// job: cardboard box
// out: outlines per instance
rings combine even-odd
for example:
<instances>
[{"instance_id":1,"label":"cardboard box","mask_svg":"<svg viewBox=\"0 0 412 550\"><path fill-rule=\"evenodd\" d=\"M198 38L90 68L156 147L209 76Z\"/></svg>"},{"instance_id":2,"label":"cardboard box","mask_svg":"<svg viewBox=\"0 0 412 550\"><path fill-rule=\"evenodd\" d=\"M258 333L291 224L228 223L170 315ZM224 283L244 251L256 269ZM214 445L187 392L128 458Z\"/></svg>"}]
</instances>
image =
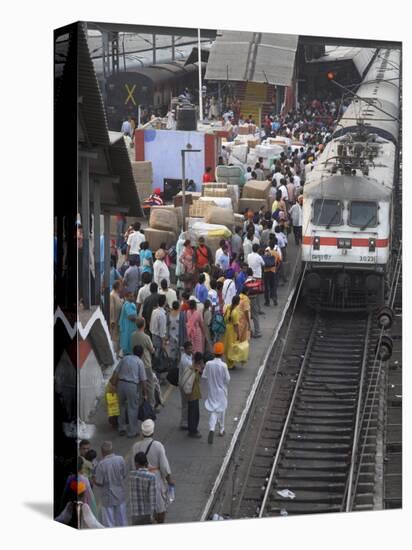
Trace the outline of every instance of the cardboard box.
<instances>
[{"instance_id":1,"label":"cardboard box","mask_svg":"<svg viewBox=\"0 0 412 550\"><path fill-rule=\"evenodd\" d=\"M179 229L178 222L178 217L176 212L174 208L160 207L156 208L151 209L149 224L150 228L168 231L173 231L176 235Z\"/></svg>"},{"instance_id":2,"label":"cardboard box","mask_svg":"<svg viewBox=\"0 0 412 550\"><path fill-rule=\"evenodd\" d=\"M151 208L151 212L152 212L158 209L169 210L175 213L177 217L179 230L181 229L183 222L183 211L182 207L176 207L172 205L167 205L163 206L152 206ZM188 211L188 206L187 208L187 213Z\"/></svg>"},{"instance_id":3,"label":"cardboard box","mask_svg":"<svg viewBox=\"0 0 412 550\"><path fill-rule=\"evenodd\" d=\"M269 207L267 199L247 198L243 198L239 200L238 211L239 213L243 214L245 210L249 209L253 211L254 212L258 212L261 207L264 206L267 208Z\"/></svg>"},{"instance_id":4,"label":"cardboard box","mask_svg":"<svg viewBox=\"0 0 412 550\"><path fill-rule=\"evenodd\" d=\"M200 218L204 217L210 208L216 206L216 203L212 201L208 201L204 200L205 201L197 201L189 207L189 216L192 217L200 217Z\"/></svg>"},{"instance_id":5,"label":"cardboard box","mask_svg":"<svg viewBox=\"0 0 412 550\"><path fill-rule=\"evenodd\" d=\"M168 247L176 244L177 240L177 235L172 231L161 230L148 227L144 229L145 238L149 242L149 246L152 251L155 251L160 248L160 243L165 242Z\"/></svg>"},{"instance_id":6,"label":"cardboard box","mask_svg":"<svg viewBox=\"0 0 412 550\"><path fill-rule=\"evenodd\" d=\"M270 181L265 181L249 180L243 187L242 194L242 198L264 199L268 199L269 192L271 185Z\"/></svg>"}]
</instances>

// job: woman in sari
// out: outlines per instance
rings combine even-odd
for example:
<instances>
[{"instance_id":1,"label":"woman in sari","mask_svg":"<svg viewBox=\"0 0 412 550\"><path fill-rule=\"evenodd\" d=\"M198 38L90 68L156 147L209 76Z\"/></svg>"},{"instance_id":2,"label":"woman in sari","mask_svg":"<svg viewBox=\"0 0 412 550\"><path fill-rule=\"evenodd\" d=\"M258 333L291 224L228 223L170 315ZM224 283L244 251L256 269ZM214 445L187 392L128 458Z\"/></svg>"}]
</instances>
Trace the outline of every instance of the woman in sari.
<instances>
[{"instance_id":1,"label":"woman in sari","mask_svg":"<svg viewBox=\"0 0 412 550\"><path fill-rule=\"evenodd\" d=\"M224 318L226 326L223 343L224 343L225 354L228 368L231 369L235 367L234 361L229 359L233 345L239 341L239 328L240 308L239 310L240 296L234 295L231 305L226 305L224 312Z\"/></svg>"},{"instance_id":2,"label":"woman in sari","mask_svg":"<svg viewBox=\"0 0 412 550\"><path fill-rule=\"evenodd\" d=\"M121 284L121 280L116 280L113 284L112 290L110 294L110 333L114 346L116 354L119 352L119 341L120 337L119 328L119 320L123 305L123 300L120 296Z\"/></svg>"},{"instance_id":3,"label":"woman in sari","mask_svg":"<svg viewBox=\"0 0 412 550\"><path fill-rule=\"evenodd\" d=\"M120 338L120 347L124 355L130 354L132 353L131 344L131 335L136 329L137 311L133 292L128 292L125 297L125 301L122 308L119 320Z\"/></svg>"},{"instance_id":4,"label":"woman in sari","mask_svg":"<svg viewBox=\"0 0 412 550\"><path fill-rule=\"evenodd\" d=\"M182 252L179 258L179 261L182 267L182 271L181 276L183 279L185 289L191 291L193 282L195 267L193 259L194 257L194 251L191 242L188 238L184 243Z\"/></svg>"},{"instance_id":5,"label":"woman in sari","mask_svg":"<svg viewBox=\"0 0 412 550\"><path fill-rule=\"evenodd\" d=\"M251 306L249 297L247 295L247 289L242 289L239 295L240 299L239 308L240 315L239 316L239 341L242 342L246 341L250 342L251 331L250 333L251 321Z\"/></svg>"},{"instance_id":6,"label":"woman in sari","mask_svg":"<svg viewBox=\"0 0 412 550\"><path fill-rule=\"evenodd\" d=\"M195 300L189 300L189 308L186 314L186 328L188 341L192 342L193 348L193 353L197 352L204 353L205 334L204 327L204 323L202 314L196 309L197 304Z\"/></svg>"}]
</instances>

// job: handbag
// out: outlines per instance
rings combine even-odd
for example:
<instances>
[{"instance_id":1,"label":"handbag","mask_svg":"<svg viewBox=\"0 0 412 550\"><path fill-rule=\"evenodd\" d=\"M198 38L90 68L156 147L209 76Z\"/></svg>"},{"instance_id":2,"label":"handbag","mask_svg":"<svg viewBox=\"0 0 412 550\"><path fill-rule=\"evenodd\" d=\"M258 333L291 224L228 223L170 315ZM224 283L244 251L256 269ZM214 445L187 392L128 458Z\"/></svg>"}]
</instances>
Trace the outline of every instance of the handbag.
<instances>
[{"instance_id":1,"label":"handbag","mask_svg":"<svg viewBox=\"0 0 412 550\"><path fill-rule=\"evenodd\" d=\"M162 349L156 353L155 354L152 359L152 367L155 372L160 373L167 371L169 369L170 361L170 360L167 353L164 349Z\"/></svg>"},{"instance_id":2,"label":"handbag","mask_svg":"<svg viewBox=\"0 0 412 550\"><path fill-rule=\"evenodd\" d=\"M169 368L168 373L166 378L168 382L172 385L177 387L179 384L179 368L177 367L173 367Z\"/></svg>"},{"instance_id":3,"label":"handbag","mask_svg":"<svg viewBox=\"0 0 412 550\"><path fill-rule=\"evenodd\" d=\"M248 289L249 295L254 295L263 294L264 292L264 284L263 279L253 279L253 280L245 282L243 286Z\"/></svg>"},{"instance_id":4,"label":"handbag","mask_svg":"<svg viewBox=\"0 0 412 550\"><path fill-rule=\"evenodd\" d=\"M235 342L229 349L227 357L231 361L235 363L240 363L247 362L249 355L249 343L247 340L242 342Z\"/></svg>"},{"instance_id":5,"label":"handbag","mask_svg":"<svg viewBox=\"0 0 412 550\"><path fill-rule=\"evenodd\" d=\"M155 420L156 420L156 415L152 407L149 402L145 400L139 407L138 412L138 419L142 422L143 422L148 419Z\"/></svg>"},{"instance_id":6,"label":"handbag","mask_svg":"<svg viewBox=\"0 0 412 550\"><path fill-rule=\"evenodd\" d=\"M195 380L195 371L189 368L187 368L182 378L183 378L181 385L181 387L183 391L186 395L190 395L192 393Z\"/></svg>"}]
</instances>

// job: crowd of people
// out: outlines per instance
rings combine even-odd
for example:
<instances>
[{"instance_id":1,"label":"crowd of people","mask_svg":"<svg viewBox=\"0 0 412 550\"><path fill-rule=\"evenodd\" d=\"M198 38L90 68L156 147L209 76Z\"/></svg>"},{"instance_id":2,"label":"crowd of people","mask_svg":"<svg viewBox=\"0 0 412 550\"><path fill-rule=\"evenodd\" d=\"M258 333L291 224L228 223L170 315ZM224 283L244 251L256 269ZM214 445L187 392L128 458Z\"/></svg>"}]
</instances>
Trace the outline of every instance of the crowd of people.
<instances>
[{"instance_id":1,"label":"crowd of people","mask_svg":"<svg viewBox=\"0 0 412 550\"><path fill-rule=\"evenodd\" d=\"M154 436L156 415L162 407L161 382L165 379L179 388L181 407L179 428L187 431L188 437L199 439L200 402L205 387L204 406L209 418L207 441L212 446L216 434L225 436L225 419L232 371L246 365L249 357L250 339L262 337L259 317L278 305L277 287L287 281L287 263L290 238L297 246L302 240L302 218L303 188L306 179L328 139L340 106L333 102L302 102L301 109L281 119L270 120L271 132L300 139L301 146L287 149L269 169L264 171L262 159L246 171L245 179L267 180L270 184L268 207L264 206L257 212L245 210L243 223L236 227L231 237L220 241L218 249L213 253L204 236L196 239L188 232L182 232L173 247L162 243L158 249L152 250L139 221L128 227L124 215L117 216L117 241L111 249L110 294L110 335L119 361L109 383L111 391L117 394L119 413L116 420L118 435L133 440L128 460L116 454L111 441L102 442L100 458L86 439L80 443L79 457L66 484L59 521L94 528L146 523L164 523L169 502L174 499L174 483L165 448ZM213 170L205 169L204 184L213 183ZM223 150L219 162L227 162ZM99 513L96 505L95 490L98 495Z\"/></svg>"}]
</instances>

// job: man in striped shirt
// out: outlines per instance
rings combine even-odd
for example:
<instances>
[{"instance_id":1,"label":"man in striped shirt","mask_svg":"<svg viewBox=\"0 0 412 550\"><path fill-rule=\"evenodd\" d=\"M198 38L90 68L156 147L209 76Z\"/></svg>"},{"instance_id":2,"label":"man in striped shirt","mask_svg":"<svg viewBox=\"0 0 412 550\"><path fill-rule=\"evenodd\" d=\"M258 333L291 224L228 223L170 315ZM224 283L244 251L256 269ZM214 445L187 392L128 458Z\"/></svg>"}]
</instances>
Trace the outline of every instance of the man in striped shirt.
<instances>
[{"instance_id":1,"label":"man in striped shirt","mask_svg":"<svg viewBox=\"0 0 412 550\"><path fill-rule=\"evenodd\" d=\"M156 478L155 474L150 472L148 468L148 462L146 453L142 452L138 452L134 458L136 469L129 472L129 501L131 521L132 525L150 524L153 520L156 509Z\"/></svg>"}]
</instances>

